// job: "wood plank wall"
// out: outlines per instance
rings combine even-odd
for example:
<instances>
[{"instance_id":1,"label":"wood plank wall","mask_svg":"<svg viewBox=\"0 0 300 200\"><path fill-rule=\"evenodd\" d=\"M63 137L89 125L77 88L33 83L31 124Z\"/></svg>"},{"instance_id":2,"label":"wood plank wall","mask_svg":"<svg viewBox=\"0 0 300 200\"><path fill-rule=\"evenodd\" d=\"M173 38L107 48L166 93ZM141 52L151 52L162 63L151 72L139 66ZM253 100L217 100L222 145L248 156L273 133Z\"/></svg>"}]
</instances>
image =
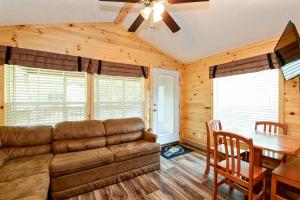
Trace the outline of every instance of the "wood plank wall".
<instances>
[{"instance_id":1,"label":"wood plank wall","mask_svg":"<svg viewBox=\"0 0 300 200\"><path fill-rule=\"evenodd\" d=\"M151 68L157 67L181 71L184 65L164 52L138 37L135 33L130 33L121 26L114 23L89 23L87 24L60 24L38 25L12 26L0 26L0 45L32 49L76 56L78 56L108 61L146 66ZM146 123L149 128L152 120L151 110L152 108L150 101L152 92L152 88L150 84L152 73L149 73L150 78L145 81L145 102L147 106L145 111L146 117ZM0 66L0 106L4 106L4 83L3 66ZM93 106L91 102L93 92L92 83L87 92L89 96L88 107L88 119L94 119L92 114ZM4 109L0 107L0 125L4 124ZM88 74L88 79L89 83L93 80L93 76Z\"/></svg>"},{"instance_id":2,"label":"wood plank wall","mask_svg":"<svg viewBox=\"0 0 300 200\"><path fill-rule=\"evenodd\" d=\"M209 67L237 60L272 52L277 42L278 38L274 38L259 42L233 50L220 53L216 55L205 58L189 64L186 64L182 75L182 99L181 104L182 108L181 117L181 134L184 141L195 145L206 146L206 138L205 121L206 121L212 118L213 108L213 81L207 77L209 77ZM288 124L289 129L287 134L300 135L300 96L298 78L288 81L284 81L281 74L280 83L280 106L279 110L280 114L280 121Z\"/></svg>"},{"instance_id":3,"label":"wood plank wall","mask_svg":"<svg viewBox=\"0 0 300 200\"><path fill-rule=\"evenodd\" d=\"M143 41L134 34L128 32L120 26L116 25L113 23L96 23L94 24L72 24L50 25L13 26L4 27L0 27L0 44L3 45L51 52L85 57L108 61L148 66L165 67L175 69L179 68L183 65L175 59Z\"/></svg>"}]
</instances>

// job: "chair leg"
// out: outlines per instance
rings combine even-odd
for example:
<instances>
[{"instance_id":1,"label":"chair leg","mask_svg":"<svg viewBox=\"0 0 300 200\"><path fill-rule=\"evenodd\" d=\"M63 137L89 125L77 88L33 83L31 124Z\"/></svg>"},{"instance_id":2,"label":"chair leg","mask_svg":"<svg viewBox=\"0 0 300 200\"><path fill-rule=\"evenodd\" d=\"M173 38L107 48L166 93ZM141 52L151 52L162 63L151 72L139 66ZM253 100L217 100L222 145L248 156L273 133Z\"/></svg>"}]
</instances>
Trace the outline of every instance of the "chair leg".
<instances>
[{"instance_id":1,"label":"chair leg","mask_svg":"<svg viewBox=\"0 0 300 200\"><path fill-rule=\"evenodd\" d=\"M249 188L248 193L248 200L252 200L253 198L253 186Z\"/></svg>"},{"instance_id":2,"label":"chair leg","mask_svg":"<svg viewBox=\"0 0 300 200\"><path fill-rule=\"evenodd\" d=\"M272 200L276 199L277 187L277 180L275 175L272 175L271 182L271 195L270 199Z\"/></svg>"},{"instance_id":3,"label":"chair leg","mask_svg":"<svg viewBox=\"0 0 300 200\"><path fill-rule=\"evenodd\" d=\"M210 170L210 153L208 150L207 155L206 162L206 166L205 175L207 176L209 174Z\"/></svg>"},{"instance_id":4,"label":"chair leg","mask_svg":"<svg viewBox=\"0 0 300 200\"><path fill-rule=\"evenodd\" d=\"M218 185L218 178L217 177L218 175L215 169L214 170L214 180L213 193L212 200L216 200L217 199Z\"/></svg>"},{"instance_id":5,"label":"chair leg","mask_svg":"<svg viewBox=\"0 0 300 200\"><path fill-rule=\"evenodd\" d=\"M264 177L263 180L263 193L262 196L263 194L262 199L265 200L266 198L266 177Z\"/></svg>"},{"instance_id":6,"label":"chair leg","mask_svg":"<svg viewBox=\"0 0 300 200\"><path fill-rule=\"evenodd\" d=\"M285 153L282 158L282 162L285 163L287 158L287 155Z\"/></svg>"},{"instance_id":7,"label":"chair leg","mask_svg":"<svg viewBox=\"0 0 300 200\"><path fill-rule=\"evenodd\" d=\"M248 156L249 153L247 151L243 153L242 156L242 160L248 162L249 162L249 157L248 159L249 154Z\"/></svg>"}]
</instances>

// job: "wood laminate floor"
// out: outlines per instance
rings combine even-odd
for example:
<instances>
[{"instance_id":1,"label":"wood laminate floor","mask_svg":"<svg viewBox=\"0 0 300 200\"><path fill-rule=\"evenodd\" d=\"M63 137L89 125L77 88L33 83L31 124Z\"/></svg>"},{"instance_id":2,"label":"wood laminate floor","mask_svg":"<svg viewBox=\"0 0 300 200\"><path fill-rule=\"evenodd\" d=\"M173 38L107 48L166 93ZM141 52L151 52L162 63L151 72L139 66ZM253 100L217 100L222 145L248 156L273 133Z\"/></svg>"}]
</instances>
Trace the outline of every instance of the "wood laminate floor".
<instances>
[{"instance_id":1,"label":"wood laminate floor","mask_svg":"<svg viewBox=\"0 0 300 200\"><path fill-rule=\"evenodd\" d=\"M213 181L212 183L213 170L211 169L209 177L204 176L205 164L205 156L195 151L169 160L161 157L161 170L155 171L126 181L97 190L68 199L71 200L145 200L194 200L211 199ZM219 187L219 199L222 200L228 199L229 200L237 200L244 199L244 197L239 191L235 190L230 191L226 185Z\"/></svg>"}]
</instances>

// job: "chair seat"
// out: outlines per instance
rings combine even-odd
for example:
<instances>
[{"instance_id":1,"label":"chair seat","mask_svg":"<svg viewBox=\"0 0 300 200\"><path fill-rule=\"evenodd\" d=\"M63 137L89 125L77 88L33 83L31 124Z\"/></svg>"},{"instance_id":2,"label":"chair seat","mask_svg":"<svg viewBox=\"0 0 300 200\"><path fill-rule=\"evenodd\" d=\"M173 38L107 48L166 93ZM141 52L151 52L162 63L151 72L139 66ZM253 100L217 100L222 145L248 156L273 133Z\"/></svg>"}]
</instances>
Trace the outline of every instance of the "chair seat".
<instances>
[{"instance_id":1,"label":"chair seat","mask_svg":"<svg viewBox=\"0 0 300 200\"><path fill-rule=\"evenodd\" d=\"M277 168L272 171L273 176L274 175L281 176L294 181L300 184L300 175L299 171L300 167L300 158L294 157L288 157L285 163L281 163Z\"/></svg>"},{"instance_id":2,"label":"chair seat","mask_svg":"<svg viewBox=\"0 0 300 200\"><path fill-rule=\"evenodd\" d=\"M154 143L144 140L140 140L136 141L127 143L124 143L117 145L108 146L107 148L112 152L113 152L114 158L114 162L118 162L131 159L134 158L150 154L155 153L160 151L160 144L156 143Z\"/></svg>"},{"instance_id":3,"label":"chair seat","mask_svg":"<svg viewBox=\"0 0 300 200\"><path fill-rule=\"evenodd\" d=\"M249 178L249 163L244 161L241 161L241 165L240 172L241 176L246 177L244 178ZM253 179L256 179L265 173L266 173L266 169L262 167L254 166L253 175ZM226 170L226 160L224 160L220 162L219 161L218 166L219 166L225 170ZM231 168L231 159L229 159L229 168ZM237 163L237 159L235 159L235 163ZM235 167L237 167L236 165ZM235 170L236 172L236 169Z\"/></svg>"},{"instance_id":4,"label":"chair seat","mask_svg":"<svg viewBox=\"0 0 300 200\"><path fill-rule=\"evenodd\" d=\"M50 165L50 173L51 177L60 176L62 175L74 173L80 171L90 169L108 164L113 162L113 155L111 151L110 151L106 148L98 148L96 149L92 149L83 151L64 153L60 154L56 154L53 158Z\"/></svg>"},{"instance_id":5,"label":"chair seat","mask_svg":"<svg viewBox=\"0 0 300 200\"><path fill-rule=\"evenodd\" d=\"M220 144L218 147L219 154L220 153L225 155L226 153L225 146L224 144ZM234 157L238 156L237 155L237 150L238 149L234 148ZM245 153L246 152L248 151L240 149L240 155ZM214 148L214 147L211 147L211 151L213 154ZM229 156L232 156L230 150L228 153Z\"/></svg>"},{"instance_id":6,"label":"chair seat","mask_svg":"<svg viewBox=\"0 0 300 200\"><path fill-rule=\"evenodd\" d=\"M262 153L263 157L271 158L272 159L281 160L285 157L283 156L285 155L274 152L266 150L262 150L264 151Z\"/></svg>"}]
</instances>

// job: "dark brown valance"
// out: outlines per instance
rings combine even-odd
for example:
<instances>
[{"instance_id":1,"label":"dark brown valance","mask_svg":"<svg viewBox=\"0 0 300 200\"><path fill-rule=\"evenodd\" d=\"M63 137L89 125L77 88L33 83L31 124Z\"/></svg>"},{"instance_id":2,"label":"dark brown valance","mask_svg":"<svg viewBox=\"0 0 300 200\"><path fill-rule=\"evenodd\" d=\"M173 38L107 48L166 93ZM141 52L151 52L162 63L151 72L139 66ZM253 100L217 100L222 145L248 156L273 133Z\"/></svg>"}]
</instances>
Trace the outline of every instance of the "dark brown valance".
<instances>
[{"instance_id":1,"label":"dark brown valance","mask_svg":"<svg viewBox=\"0 0 300 200\"><path fill-rule=\"evenodd\" d=\"M109 75L121 76L138 77L143 77L148 78L148 67L144 67L135 65L124 64L111 62L103 61L102 60L101 65L100 74Z\"/></svg>"},{"instance_id":2,"label":"dark brown valance","mask_svg":"<svg viewBox=\"0 0 300 200\"><path fill-rule=\"evenodd\" d=\"M140 66L118 63L97 60L95 59L80 57L61 54L47 52L27 49L11 47L0 46L0 64L8 64L39 68L58 70L69 71L81 71L86 72L92 74L101 74L117 76L142 77L148 78L148 68Z\"/></svg>"},{"instance_id":3,"label":"dark brown valance","mask_svg":"<svg viewBox=\"0 0 300 200\"><path fill-rule=\"evenodd\" d=\"M255 72L261 71L269 69L279 68L280 66L279 62L274 52L270 54L266 54L249 58L231 62L229 63L219 65L210 67L209 72L209 77L210 79L215 78L241 74Z\"/></svg>"},{"instance_id":4,"label":"dark brown valance","mask_svg":"<svg viewBox=\"0 0 300 200\"><path fill-rule=\"evenodd\" d=\"M7 47L3 46L0 46L0 65L6 64L5 63L6 53Z\"/></svg>"},{"instance_id":5,"label":"dark brown valance","mask_svg":"<svg viewBox=\"0 0 300 200\"><path fill-rule=\"evenodd\" d=\"M94 59L86 58L82 58L81 61L82 65L81 63L81 70L78 71L83 71L91 74L98 73L99 63L99 61Z\"/></svg>"},{"instance_id":6,"label":"dark brown valance","mask_svg":"<svg viewBox=\"0 0 300 200\"><path fill-rule=\"evenodd\" d=\"M30 67L41 68L57 70L72 71L78 71L78 58L74 56L45 52L41 51L33 50L18 48L12 48L11 53L11 57L8 64L24 66Z\"/></svg>"},{"instance_id":7,"label":"dark brown valance","mask_svg":"<svg viewBox=\"0 0 300 200\"><path fill-rule=\"evenodd\" d=\"M298 42L293 42L295 43L292 43L283 48L282 48L278 51L276 51L276 53L280 61L282 66L286 64L287 63L289 63L299 59L300 51L299 45Z\"/></svg>"}]
</instances>

